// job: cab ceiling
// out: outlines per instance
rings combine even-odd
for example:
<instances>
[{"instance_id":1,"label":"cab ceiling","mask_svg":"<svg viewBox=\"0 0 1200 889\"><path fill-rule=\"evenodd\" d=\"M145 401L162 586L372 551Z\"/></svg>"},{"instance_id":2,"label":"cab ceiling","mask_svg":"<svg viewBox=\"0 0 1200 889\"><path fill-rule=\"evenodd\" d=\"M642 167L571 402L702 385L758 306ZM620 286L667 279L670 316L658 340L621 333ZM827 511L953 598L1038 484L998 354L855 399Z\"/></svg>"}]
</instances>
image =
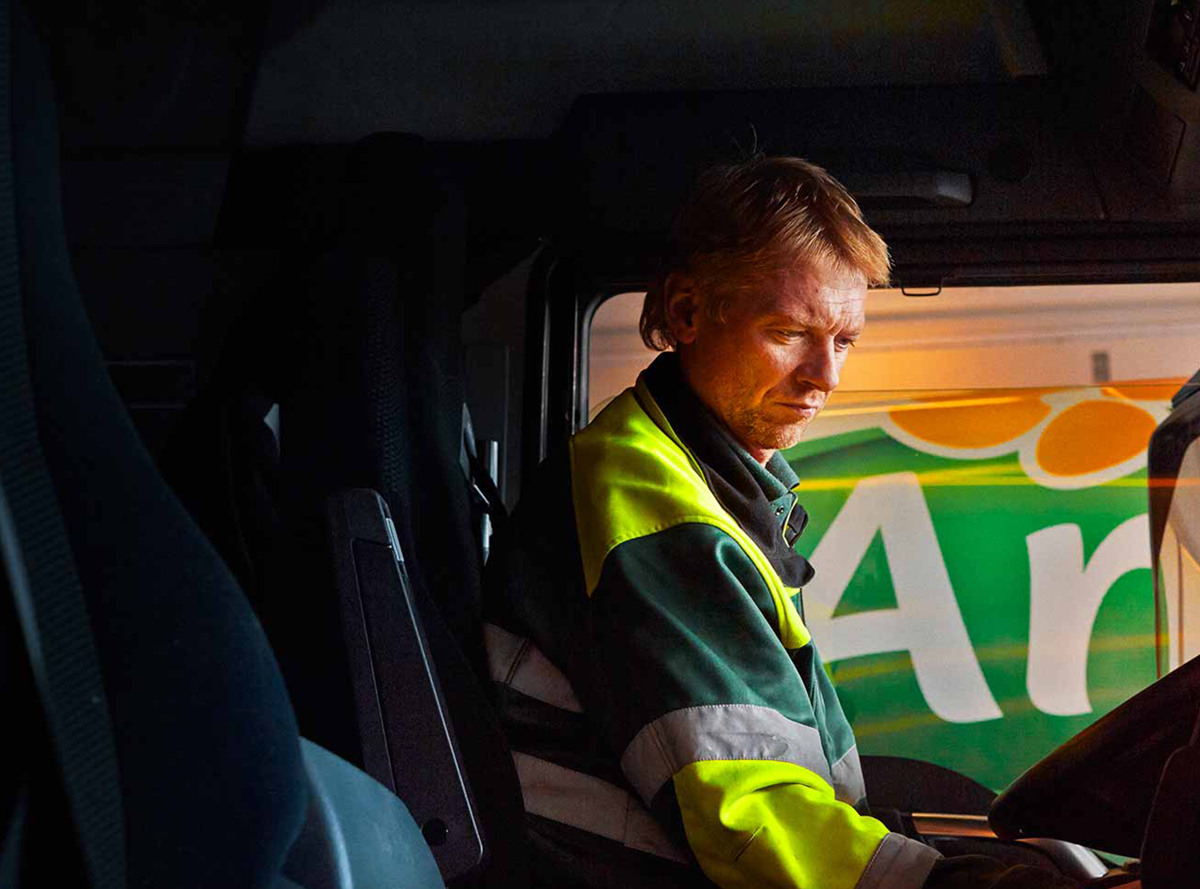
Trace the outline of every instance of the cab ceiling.
<instances>
[{"instance_id":1,"label":"cab ceiling","mask_svg":"<svg viewBox=\"0 0 1200 889\"><path fill-rule=\"evenodd\" d=\"M1045 72L1045 63L1023 5L1003 0L879 0L875 2L752 0L443 0L334 0L322 3L274 3L244 135L252 147L302 143L347 143L381 130L406 131L440 142L549 137L577 96L588 93L1000 81Z\"/></svg>"}]
</instances>

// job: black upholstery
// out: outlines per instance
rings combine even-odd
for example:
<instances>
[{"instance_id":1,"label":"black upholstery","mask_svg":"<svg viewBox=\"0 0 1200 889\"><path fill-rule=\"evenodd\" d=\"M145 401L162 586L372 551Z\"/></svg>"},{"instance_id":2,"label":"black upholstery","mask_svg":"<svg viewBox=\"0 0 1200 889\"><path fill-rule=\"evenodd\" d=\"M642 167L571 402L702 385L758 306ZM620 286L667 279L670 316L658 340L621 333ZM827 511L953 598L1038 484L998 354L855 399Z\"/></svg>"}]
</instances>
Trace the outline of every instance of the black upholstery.
<instances>
[{"instance_id":1,"label":"black upholstery","mask_svg":"<svg viewBox=\"0 0 1200 889\"><path fill-rule=\"evenodd\" d=\"M255 617L220 558L158 476L108 378L75 289L63 231L59 196L57 138L50 85L26 23L18 17L13 43L13 159L24 323L37 436L56 503L41 505L46 514L60 513L89 612L112 721L125 815L129 886L267 886L273 883L304 821L309 796L295 720L276 664ZM44 829L23 865L32 885L46 885L47 868L70 847L69 831L50 838ZM24 504L13 504L14 524L26 556L38 553L46 528Z\"/></svg>"},{"instance_id":2,"label":"black upholstery","mask_svg":"<svg viewBox=\"0 0 1200 889\"><path fill-rule=\"evenodd\" d=\"M185 418L163 458L165 472L186 504L244 581L280 659L304 734L352 762L362 763L323 511L328 495L351 487L378 490L390 507L431 648L474 793L492 864L478 879L512 885L523 883L523 810L515 771L479 677L482 665L479 546L473 531L467 483L459 464L464 393L459 336L465 232L461 194L425 144L415 137L380 133L359 143L348 164L340 244L275 286L236 324L211 382ZM264 405L280 405L281 443L277 454L261 420Z\"/></svg>"},{"instance_id":3,"label":"black upholstery","mask_svg":"<svg viewBox=\"0 0 1200 889\"><path fill-rule=\"evenodd\" d=\"M379 489L401 521L408 516L407 503L421 503L418 519L396 527L405 551L417 555L413 579L429 591L464 650L478 649L480 568L477 543L464 517L470 510L467 488L458 465L464 388L459 337L465 233L461 196L420 138L378 133L359 144L347 165L339 245L276 282L235 324L214 374L162 457L167 477L243 581L256 605L268 597L260 579L268 560L263 542L250 538L275 526L263 516L299 510L316 515L326 495L351 486ZM276 453L255 410L259 403L279 402L287 447ZM266 486L265 498L247 499L247 488Z\"/></svg>"}]
</instances>

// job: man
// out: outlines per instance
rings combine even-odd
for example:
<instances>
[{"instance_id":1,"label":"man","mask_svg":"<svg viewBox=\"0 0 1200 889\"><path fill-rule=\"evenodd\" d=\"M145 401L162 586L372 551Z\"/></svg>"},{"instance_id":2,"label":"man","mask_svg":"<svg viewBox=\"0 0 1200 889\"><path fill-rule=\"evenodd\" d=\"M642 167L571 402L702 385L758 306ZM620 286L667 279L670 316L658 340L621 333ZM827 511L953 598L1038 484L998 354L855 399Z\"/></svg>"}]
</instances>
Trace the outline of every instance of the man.
<instances>
[{"instance_id":1,"label":"man","mask_svg":"<svg viewBox=\"0 0 1200 889\"><path fill-rule=\"evenodd\" d=\"M651 348L668 350L546 465L530 486L489 566L490 597L498 604L494 624L486 628L489 660L526 798L535 872L546 886L789 886L829 889L1069 885L1054 877L976 857L943 861L935 851L866 815L864 787L853 735L802 618L800 590L815 574L793 547L808 518L796 499L797 478L778 451L796 443L839 382L839 372L863 329L866 288L886 282L890 266L885 243L864 223L854 199L823 170L796 158L756 158L706 171L676 222L662 272L647 293L640 331Z\"/></svg>"}]
</instances>

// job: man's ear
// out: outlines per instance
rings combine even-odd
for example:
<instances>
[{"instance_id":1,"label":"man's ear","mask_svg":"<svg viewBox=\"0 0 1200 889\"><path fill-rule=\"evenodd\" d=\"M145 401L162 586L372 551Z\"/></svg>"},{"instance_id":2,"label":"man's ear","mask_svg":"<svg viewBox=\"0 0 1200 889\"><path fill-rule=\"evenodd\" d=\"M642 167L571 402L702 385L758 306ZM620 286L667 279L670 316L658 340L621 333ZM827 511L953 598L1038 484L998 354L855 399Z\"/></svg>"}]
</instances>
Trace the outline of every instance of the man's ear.
<instances>
[{"instance_id":1,"label":"man's ear","mask_svg":"<svg viewBox=\"0 0 1200 889\"><path fill-rule=\"evenodd\" d=\"M701 307L699 296L691 278L679 272L669 274L664 286L667 322L676 345L690 344L695 340Z\"/></svg>"}]
</instances>

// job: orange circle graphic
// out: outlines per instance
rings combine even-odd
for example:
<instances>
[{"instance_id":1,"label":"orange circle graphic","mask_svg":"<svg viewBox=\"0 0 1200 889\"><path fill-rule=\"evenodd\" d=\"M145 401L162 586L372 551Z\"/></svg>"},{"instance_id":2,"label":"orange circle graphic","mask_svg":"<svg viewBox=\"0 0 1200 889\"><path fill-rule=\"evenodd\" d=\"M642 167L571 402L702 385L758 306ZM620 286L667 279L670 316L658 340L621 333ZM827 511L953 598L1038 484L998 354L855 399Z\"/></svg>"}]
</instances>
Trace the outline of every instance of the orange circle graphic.
<instances>
[{"instance_id":1,"label":"orange circle graphic","mask_svg":"<svg viewBox=\"0 0 1200 889\"><path fill-rule=\"evenodd\" d=\"M1020 396L981 398L977 400L986 403L957 406L951 400L945 407L932 403L927 406L932 409L893 410L889 416L901 429L925 441L949 447L972 448L991 447L1014 439L1035 426L1049 414L1052 409L1033 394L1026 393Z\"/></svg>"},{"instance_id":2,"label":"orange circle graphic","mask_svg":"<svg viewBox=\"0 0 1200 889\"><path fill-rule=\"evenodd\" d=\"M1036 453L1037 463L1050 474L1061 476L1084 475L1117 465L1145 450L1157 423L1149 413L1133 405L1121 402L1090 400L1068 407L1048 425L1039 438Z\"/></svg>"}]
</instances>

